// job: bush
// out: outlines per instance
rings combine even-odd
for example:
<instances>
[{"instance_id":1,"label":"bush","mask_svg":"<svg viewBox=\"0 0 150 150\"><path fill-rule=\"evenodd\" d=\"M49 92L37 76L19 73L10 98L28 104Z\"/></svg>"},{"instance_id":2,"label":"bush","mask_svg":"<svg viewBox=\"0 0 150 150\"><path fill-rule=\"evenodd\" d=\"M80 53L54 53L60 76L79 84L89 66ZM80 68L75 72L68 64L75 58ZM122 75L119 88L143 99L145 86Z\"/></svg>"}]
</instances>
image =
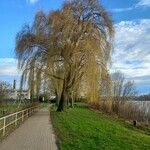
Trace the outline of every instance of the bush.
<instances>
[{"instance_id":1,"label":"bush","mask_svg":"<svg viewBox=\"0 0 150 150\"><path fill-rule=\"evenodd\" d=\"M104 100L97 103L90 103L89 105L90 107L95 109L100 110L108 114L116 114L118 117L129 120L135 120L141 123L149 124L150 122L150 112L145 112L147 111L143 108L144 109L139 109L139 106L135 105L132 101L123 101L125 102L119 101L112 101Z\"/></svg>"}]
</instances>

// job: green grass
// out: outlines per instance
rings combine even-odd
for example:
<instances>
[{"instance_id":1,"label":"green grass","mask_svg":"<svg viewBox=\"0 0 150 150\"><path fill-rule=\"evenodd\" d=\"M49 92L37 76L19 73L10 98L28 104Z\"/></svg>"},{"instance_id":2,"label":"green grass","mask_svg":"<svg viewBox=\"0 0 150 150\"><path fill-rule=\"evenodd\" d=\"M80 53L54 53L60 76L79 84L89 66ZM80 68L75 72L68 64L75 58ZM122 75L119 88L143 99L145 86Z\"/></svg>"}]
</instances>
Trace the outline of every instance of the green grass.
<instances>
[{"instance_id":1,"label":"green grass","mask_svg":"<svg viewBox=\"0 0 150 150\"><path fill-rule=\"evenodd\" d=\"M54 108L51 109L51 113L52 121L55 131L59 141L59 145L61 150L150 150L150 136L142 131L135 128L130 125L111 117L109 117L99 112L90 110L88 108L81 106L83 107L76 107L72 109L69 109L65 112L61 112L63 113L56 112Z\"/></svg>"},{"instance_id":2,"label":"green grass","mask_svg":"<svg viewBox=\"0 0 150 150\"><path fill-rule=\"evenodd\" d=\"M43 108L47 108L50 104L51 103L40 103L40 108L42 109Z\"/></svg>"},{"instance_id":3,"label":"green grass","mask_svg":"<svg viewBox=\"0 0 150 150\"><path fill-rule=\"evenodd\" d=\"M35 106L31 104L17 104L9 103L7 104L0 104L0 117L7 116L5 115L12 114L13 113L27 108L30 107ZM48 105L46 104L41 105L44 107L43 105Z\"/></svg>"},{"instance_id":4,"label":"green grass","mask_svg":"<svg viewBox=\"0 0 150 150\"><path fill-rule=\"evenodd\" d=\"M24 109L26 106L25 104L21 104L18 108L18 104L1 104L0 107L0 116L1 118L4 114L3 115L3 110L6 114L4 115L10 114L17 111Z\"/></svg>"}]
</instances>

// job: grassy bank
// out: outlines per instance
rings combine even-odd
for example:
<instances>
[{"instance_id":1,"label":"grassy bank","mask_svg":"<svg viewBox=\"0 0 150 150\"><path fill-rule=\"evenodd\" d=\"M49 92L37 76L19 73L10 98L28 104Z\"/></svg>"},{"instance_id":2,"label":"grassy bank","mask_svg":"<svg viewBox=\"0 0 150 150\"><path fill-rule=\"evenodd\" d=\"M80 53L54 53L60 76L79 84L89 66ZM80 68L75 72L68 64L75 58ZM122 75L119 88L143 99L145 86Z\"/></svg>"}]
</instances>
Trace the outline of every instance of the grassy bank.
<instances>
[{"instance_id":1,"label":"grassy bank","mask_svg":"<svg viewBox=\"0 0 150 150\"><path fill-rule=\"evenodd\" d=\"M26 106L25 104L21 104L18 108L18 104L0 104L0 117L5 116L3 115L7 115L20 110L24 109Z\"/></svg>"},{"instance_id":2,"label":"grassy bank","mask_svg":"<svg viewBox=\"0 0 150 150\"><path fill-rule=\"evenodd\" d=\"M30 107L34 106L38 103L34 103L22 104L18 104L9 103L5 104L0 104L0 117L2 117L13 113L27 108ZM47 104L42 104L39 106L43 106L42 107L46 105Z\"/></svg>"},{"instance_id":3,"label":"grassy bank","mask_svg":"<svg viewBox=\"0 0 150 150\"><path fill-rule=\"evenodd\" d=\"M149 150L150 148L150 136L142 131L135 128L130 125L113 118L105 116L99 112L93 111L85 107L78 106L73 109L69 109L65 112L61 113L56 112L54 107L51 109L51 113L52 121L53 125L59 141L59 145L61 150L116 150Z\"/></svg>"}]
</instances>

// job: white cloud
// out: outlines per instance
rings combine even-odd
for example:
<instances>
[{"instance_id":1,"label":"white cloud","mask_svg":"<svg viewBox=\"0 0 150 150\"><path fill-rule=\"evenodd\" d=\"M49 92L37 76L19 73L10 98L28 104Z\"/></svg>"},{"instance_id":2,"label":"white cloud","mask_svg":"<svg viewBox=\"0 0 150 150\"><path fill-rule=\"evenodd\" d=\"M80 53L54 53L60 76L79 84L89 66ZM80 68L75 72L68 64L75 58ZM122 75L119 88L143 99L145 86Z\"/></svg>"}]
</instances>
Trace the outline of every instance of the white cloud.
<instances>
[{"instance_id":1,"label":"white cloud","mask_svg":"<svg viewBox=\"0 0 150 150\"><path fill-rule=\"evenodd\" d=\"M115 44L114 49L112 70L120 70L129 78L135 79L136 83L138 84L142 84L144 85L147 81L147 84L150 84L150 42L149 44L150 38L150 19L141 19L143 20L129 21L123 21L115 25L116 31ZM147 77L146 79L144 78Z\"/></svg>"},{"instance_id":2,"label":"white cloud","mask_svg":"<svg viewBox=\"0 0 150 150\"><path fill-rule=\"evenodd\" d=\"M18 75L19 74L17 68L17 60L13 58L0 58L0 75L4 75L5 77L5 75L9 76Z\"/></svg>"},{"instance_id":3,"label":"white cloud","mask_svg":"<svg viewBox=\"0 0 150 150\"><path fill-rule=\"evenodd\" d=\"M150 7L150 0L138 0L138 2L134 5L130 7L124 8L116 8L112 9L112 12L117 13L121 12L130 11L136 8L143 7Z\"/></svg>"},{"instance_id":4,"label":"white cloud","mask_svg":"<svg viewBox=\"0 0 150 150\"><path fill-rule=\"evenodd\" d=\"M139 0L139 1L136 6L139 7L137 6L141 6L150 7L150 0Z\"/></svg>"},{"instance_id":5,"label":"white cloud","mask_svg":"<svg viewBox=\"0 0 150 150\"><path fill-rule=\"evenodd\" d=\"M28 3L33 4L39 1L40 0L26 0Z\"/></svg>"},{"instance_id":6,"label":"white cloud","mask_svg":"<svg viewBox=\"0 0 150 150\"><path fill-rule=\"evenodd\" d=\"M112 9L112 12L123 12L133 10L133 7L129 7L127 8L118 8Z\"/></svg>"}]
</instances>

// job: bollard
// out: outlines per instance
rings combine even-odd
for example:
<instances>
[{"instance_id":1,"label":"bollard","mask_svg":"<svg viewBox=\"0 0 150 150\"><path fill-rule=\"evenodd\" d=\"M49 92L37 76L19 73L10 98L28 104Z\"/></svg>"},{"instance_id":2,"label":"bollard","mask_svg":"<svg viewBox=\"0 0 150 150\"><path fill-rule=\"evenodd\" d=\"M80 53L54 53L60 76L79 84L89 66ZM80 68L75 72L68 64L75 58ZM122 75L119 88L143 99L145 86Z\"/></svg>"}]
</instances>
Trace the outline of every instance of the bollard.
<instances>
[{"instance_id":1,"label":"bollard","mask_svg":"<svg viewBox=\"0 0 150 150\"><path fill-rule=\"evenodd\" d=\"M137 123L134 119L133 122L133 126L135 127Z\"/></svg>"}]
</instances>

